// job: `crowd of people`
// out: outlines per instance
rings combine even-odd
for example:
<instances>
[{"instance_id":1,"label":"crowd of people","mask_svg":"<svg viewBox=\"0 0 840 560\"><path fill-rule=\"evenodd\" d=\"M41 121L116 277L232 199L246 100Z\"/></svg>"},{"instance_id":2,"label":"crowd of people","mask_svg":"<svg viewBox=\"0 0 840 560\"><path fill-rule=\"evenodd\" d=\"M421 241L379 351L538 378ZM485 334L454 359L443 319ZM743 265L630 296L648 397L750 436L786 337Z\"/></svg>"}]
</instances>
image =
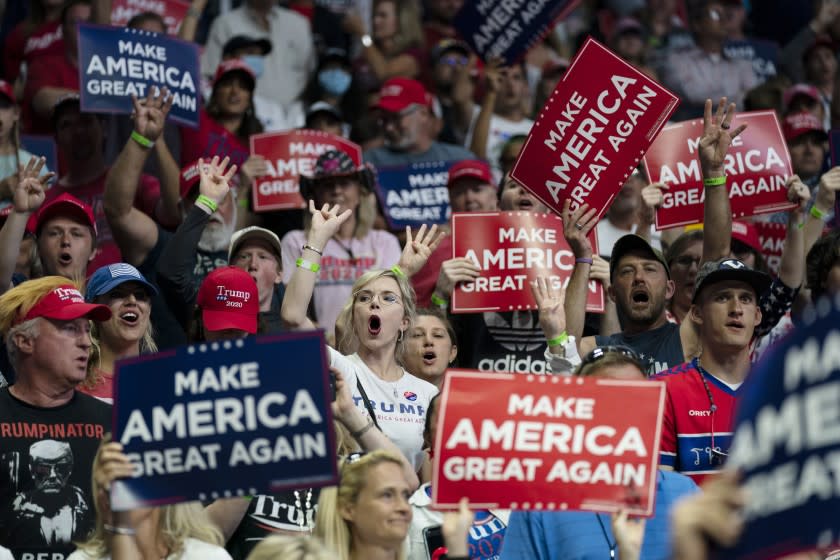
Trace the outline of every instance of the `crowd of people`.
<instances>
[{"instance_id":1,"label":"crowd of people","mask_svg":"<svg viewBox=\"0 0 840 560\"><path fill-rule=\"evenodd\" d=\"M453 24L463 0L191 0L176 35L201 44L202 101L197 129L168 119L174 98L164 86L132 100L132 114L96 114L81 110L77 23L109 24L118 0L35 0L1 3L0 148L0 558L371 559L385 560L602 558L699 560L739 540L745 497L737 474L725 467L741 388L755 364L820 298L840 294L840 238L836 214L840 169L829 156L828 131L840 123L839 3L828 0L584 0L513 65L478 58ZM453 291L483 274L478 262L453 254L450 223L391 230L376 188L378 170L400 165L450 163L446 188L451 212L552 212L535 195L508 176L533 124L582 41L592 34L619 56L678 95L682 103L672 120L703 119L697 154L704 185L703 226L655 230L654 217L670 189L636 168L603 214L585 204L562 208L563 234L575 260L565 288L539 277L531 286L535 310L451 314ZM323 328L335 391L332 414L340 463L338 485L113 512L110 485L135 471L120 442L110 440L117 362L187 344ZM443 513L432 506L432 473L443 382L450 367L496 372L660 381L666 388L654 516L645 520L618 513L476 510L463 499L457 511ZM791 210L734 220L726 184L727 156L745 129L737 115L750 110L776 111L794 174L784 179ZM325 150L298 182L305 209L255 212L252 189L269 164L249 149L251 135L302 128L345 137L363 148L363 163L338 149ZM125 26L166 35L168 23L156 12L138 12ZM781 255L771 255L756 228L782 223ZM587 291L594 280L607 294L604 313L586 312ZM57 156L51 169L41 145L28 140L51 136ZM831 558L830 547L801 558Z\"/></svg>"}]
</instances>

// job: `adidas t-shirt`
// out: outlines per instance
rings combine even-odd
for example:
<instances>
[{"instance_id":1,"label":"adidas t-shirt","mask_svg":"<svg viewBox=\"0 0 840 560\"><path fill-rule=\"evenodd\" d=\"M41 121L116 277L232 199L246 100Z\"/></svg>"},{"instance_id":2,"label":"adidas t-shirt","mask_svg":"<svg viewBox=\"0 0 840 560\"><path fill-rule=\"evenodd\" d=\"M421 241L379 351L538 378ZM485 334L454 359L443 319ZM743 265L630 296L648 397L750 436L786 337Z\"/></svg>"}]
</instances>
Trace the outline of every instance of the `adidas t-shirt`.
<instances>
[{"instance_id":1,"label":"adidas t-shirt","mask_svg":"<svg viewBox=\"0 0 840 560\"><path fill-rule=\"evenodd\" d=\"M511 312L491 312L454 315L451 319L457 335L458 347L458 363L461 367L490 372L505 372L543 374L548 372L544 354L547 347L545 336L540 326L537 311L513 311Z\"/></svg>"},{"instance_id":2,"label":"adidas t-shirt","mask_svg":"<svg viewBox=\"0 0 840 560\"><path fill-rule=\"evenodd\" d=\"M341 371L351 388L354 402L366 417L369 415L357 386L357 379L360 381L370 401L378 423L382 430L399 448L417 471L423 462L423 434L426 414L430 400L438 393L438 389L433 385L410 374L404 370L403 378L395 382L389 382L381 379L365 365L357 354L346 356L329 347L330 365Z\"/></svg>"}]
</instances>

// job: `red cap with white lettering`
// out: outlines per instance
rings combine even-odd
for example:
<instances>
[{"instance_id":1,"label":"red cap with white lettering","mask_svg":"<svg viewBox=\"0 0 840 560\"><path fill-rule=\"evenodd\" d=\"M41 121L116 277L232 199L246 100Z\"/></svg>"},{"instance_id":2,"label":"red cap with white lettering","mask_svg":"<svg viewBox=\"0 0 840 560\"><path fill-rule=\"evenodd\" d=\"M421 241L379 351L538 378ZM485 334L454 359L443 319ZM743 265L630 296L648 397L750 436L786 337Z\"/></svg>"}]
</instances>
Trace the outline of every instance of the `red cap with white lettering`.
<instances>
[{"instance_id":1,"label":"red cap with white lettering","mask_svg":"<svg viewBox=\"0 0 840 560\"><path fill-rule=\"evenodd\" d=\"M197 299L197 305L201 308L204 328L209 331L219 331L229 329L237 329L254 335L257 331L257 323L259 311L259 298L258 291L255 281L246 271L234 266L228 266L215 269L205 279L201 285Z\"/></svg>"},{"instance_id":2,"label":"red cap with white lettering","mask_svg":"<svg viewBox=\"0 0 840 560\"><path fill-rule=\"evenodd\" d=\"M14 322L18 324L36 318L41 317L59 320L72 320L84 317L97 321L106 321L111 318L112 313L109 307L105 305L86 303L84 298L77 288L71 284L67 284L55 288L42 297L29 311L26 315Z\"/></svg>"},{"instance_id":3,"label":"red cap with white lettering","mask_svg":"<svg viewBox=\"0 0 840 560\"><path fill-rule=\"evenodd\" d=\"M194 186L198 184L200 177L198 164L198 160L195 161L182 168L180 175L180 196L181 200L186 199L192 191Z\"/></svg>"}]
</instances>

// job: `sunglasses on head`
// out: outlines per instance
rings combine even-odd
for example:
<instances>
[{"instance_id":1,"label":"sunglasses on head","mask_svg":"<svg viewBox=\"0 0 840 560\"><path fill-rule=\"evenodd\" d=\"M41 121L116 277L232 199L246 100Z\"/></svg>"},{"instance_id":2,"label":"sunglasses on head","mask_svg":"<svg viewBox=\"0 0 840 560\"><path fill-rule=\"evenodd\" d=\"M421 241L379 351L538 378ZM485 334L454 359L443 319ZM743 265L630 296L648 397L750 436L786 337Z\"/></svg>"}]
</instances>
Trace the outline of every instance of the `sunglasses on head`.
<instances>
[{"instance_id":1,"label":"sunglasses on head","mask_svg":"<svg viewBox=\"0 0 840 560\"><path fill-rule=\"evenodd\" d=\"M596 363L610 354L619 354L628 358L634 361L641 371L645 372L648 370L642 364L643 362L640 356L633 350L627 346L617 345L599 346L592 350L582 361L579 370L587 366Z\"/></svg>"}]
</instances>

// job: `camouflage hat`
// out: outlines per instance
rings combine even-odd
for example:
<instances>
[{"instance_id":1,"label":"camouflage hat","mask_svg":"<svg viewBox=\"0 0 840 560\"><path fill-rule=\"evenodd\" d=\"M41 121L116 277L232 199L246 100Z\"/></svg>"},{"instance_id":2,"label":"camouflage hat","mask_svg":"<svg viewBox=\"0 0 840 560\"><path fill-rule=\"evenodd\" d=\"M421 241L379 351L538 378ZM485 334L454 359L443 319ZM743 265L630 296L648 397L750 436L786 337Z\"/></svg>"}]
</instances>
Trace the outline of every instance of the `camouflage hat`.
<instances>
[{"instance_id":1,"label":"camouflage hat","mask_svg":"<svg viewBox=\"0 0 840 560\"><path fill-rule=\"evenodd\" d=\"M325 152L317 158L311 175L300 175L300 193L306 199L313 198L313 189L325 180L337 177L351 177L357 179L364 189L371 192L374 182L373 168L368 164L357 166L349 155L342 151L333 149Z\"/></svg>"}]
</instances>

